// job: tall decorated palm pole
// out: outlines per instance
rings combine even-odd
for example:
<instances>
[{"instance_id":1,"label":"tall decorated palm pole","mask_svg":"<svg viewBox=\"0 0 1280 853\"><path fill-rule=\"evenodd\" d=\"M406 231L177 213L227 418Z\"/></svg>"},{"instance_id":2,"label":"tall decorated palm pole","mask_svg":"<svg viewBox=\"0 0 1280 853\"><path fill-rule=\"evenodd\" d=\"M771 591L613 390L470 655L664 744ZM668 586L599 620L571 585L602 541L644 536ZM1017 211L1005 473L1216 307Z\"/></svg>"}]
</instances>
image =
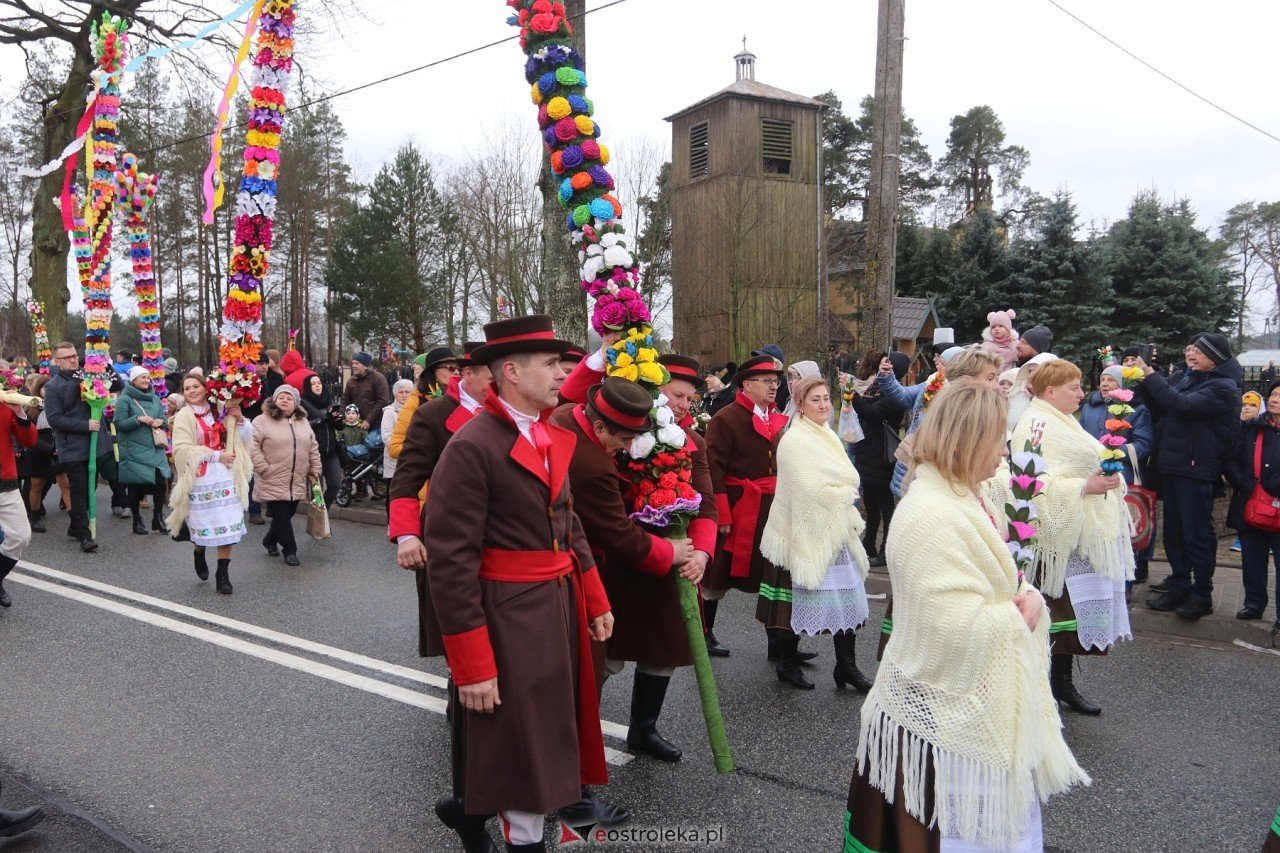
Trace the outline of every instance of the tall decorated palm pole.
<instances>
[{"instance_id":1,"label":"tall decorated palm pole","mask_svg":"<svg viewBox=\"0 0 1280 853\"><path fill-rule=\"evenodd\" d=\"M98 94L94 107L91 138L92 164L82 215L74 214L73 240L85 304L86 336L84 373L81 394L91 411L91 419L101 423L103 413L111 398L110 387L115 376L110 363L110 324L113 312L111 288L112 272L113 213L116 199L115 182L120 94L119 84L127 48L127 23L105 12L92 28L91 39L95 56ZM92 492L97 476L97 451L99 431L90 432L88 480ZM90 534L96 538L96 501L90 500L88 507Z\"/></svg>"},{"instance_id":2,"label":"tall decorated palm pole","mask_svg":"<svg viewBox=\"0 0 1280 853\"><path fill-rule=\"evenodd\" d=\"M211 396L227 405L251 404L260 397L261 390L256 368L261 350L263 281L268 269L276 204L280 138L284 122L286 93L293 64L295 11L293 0L260 0L245 35L246 45L257 29L251 54L253 67L243 167L236 196L234 216L234 237L229 266L228 292L220 329L219 365L207 377ZM212 199L205 221L210 221L215 203ZM215 139L215 159L220 146ZM228 430L229 443L235 431Z\"/></svg>"},{"instance_id":3,"label":"tall decorated palm pole","mask_svg":"<svg viewBox=\"0 0 1280 853\"><path fill-rule=\"evenodd\" d=\"M633 483L627 497L634 521L671 538L683 538L702 501L689 482L693 462L685 431L676 422L659 389L671 379L654 346L650 311L636 290L640 270L629 249L613 178L607 170L609 151L599 140L602 131L594 118L594 105L586 95L587 80L582 56L571 46L572 27L562 3L549 0L506 0L515 12L508 22L520 28L520 44L527 57L525 73L554 176L560 183L559 197L566 210L566 226L579 261L582 287L593 299L591 323L598 335L617 340L608 350L607 374L639 383L654 397L656 430L637 437L630 450L633 461L623 467L622 474ZM715 680L706 652L697 587L680 577L680 599L715 765L720 773L732 771L733 763L721 714Z\"/></svg>"},{"instance_id":4,"label":"tall decorated palm pole","mask_svg":"<svg viewBox=\"0 0 1280 853\"><path fill-rule=\"evenodd\" d=\"M167 395L163 362L158 296L153 270L149 224L149 211L157 190L157 176L138 171L136 155L127 152L122 159L122 168L116 172L116 199L120 211L124 216L138 312L143 365L149 372L153 391L162 398Z\"/></svg>"}]
</instances>

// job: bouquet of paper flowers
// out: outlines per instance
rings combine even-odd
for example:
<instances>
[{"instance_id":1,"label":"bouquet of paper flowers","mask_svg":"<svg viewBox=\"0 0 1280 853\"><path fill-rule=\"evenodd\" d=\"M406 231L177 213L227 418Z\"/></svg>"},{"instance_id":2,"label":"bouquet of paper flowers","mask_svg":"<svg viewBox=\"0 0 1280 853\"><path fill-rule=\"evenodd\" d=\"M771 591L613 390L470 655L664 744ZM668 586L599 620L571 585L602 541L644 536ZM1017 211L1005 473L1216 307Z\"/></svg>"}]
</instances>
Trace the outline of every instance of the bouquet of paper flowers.
<instances>
[{"instance_id":1,"label":"bouquet of paper flowers","mask_svg":"<svg viewBox=\"0 0 1280 853\"><path fill-rule=\"evenodd\" d=\"M1128 420L1135 410L1131 404L1137 383L1142 379L1142 371L1135 367L1122 368L1123 386L1110 392L1110 401L1107 407L1108 418L1104 423L1105 432L1099 439L1102 446L1100 468L1107 474L1121 473L1124 469L1124 460L1127 454L1126 446L1128 442L1127 435L1134 425Z\"/></svg>"},{"instance_id":2,"label":"bouquet of paper flowers","mask_svg":"<svg viewBox=\"0 0 1280 853\"><path fill-rule=\"evenodd\" d=\"M238 401L244 405L251 405L260 399L261 391L261 383L257 374L238 371L228 371L221 368L216 368L210 372L206 379L210 399L225 405L233 401Z\"/></svg>"},{"instance_id":3,"label":"bouquet of paper flowers","mask_svg":"<svg viewBox=\"0 0 1280 853\"><path fill-rule=\"evenodd\" d=\"M692 486L692 458L683 429L672 421L670 410L664 406L657 408L658 428L656 433L644 433L632 442L630 454L633 460L626 465L632 482L625 498L633 511L629 518L647 526L668 529L680 539L700 509L702 497Z\"/></svg>"},{"instance_id":4,"label":"bouquet of paper flowers","mask_svg":"<svg viewBox=\"0 0 1280 853\"><path fill-rule=\"evenodd\" d=\"M1043 434L1044 422L1035 420L1031 426L1031 433L1022 450L1011 457L1009 462L1010 476L1009 486L1010 498L1005 507L1007 523L1007 544L1017 566L1020 582L1033 560L1033 548L1038 535L1036 524L1037 514L1033 499L1043 491L1044 486L1041 478L1046 471L1045 463L1039 449Z\"/></svg>"},{"instance_id":5,"label":"bouquet of paper flowers","mask_svg":"<svg viewBox=\"0 0 1280 853\"><path fill-rule=\"evenodd\" d=\"M620 377L646 386L656 398L659 388L670 381L670 375L664 366L657 361L658 355L652 337L652 328L646 324L629 329L607 352L607 375Z\"/></svg>"}]
</instances>

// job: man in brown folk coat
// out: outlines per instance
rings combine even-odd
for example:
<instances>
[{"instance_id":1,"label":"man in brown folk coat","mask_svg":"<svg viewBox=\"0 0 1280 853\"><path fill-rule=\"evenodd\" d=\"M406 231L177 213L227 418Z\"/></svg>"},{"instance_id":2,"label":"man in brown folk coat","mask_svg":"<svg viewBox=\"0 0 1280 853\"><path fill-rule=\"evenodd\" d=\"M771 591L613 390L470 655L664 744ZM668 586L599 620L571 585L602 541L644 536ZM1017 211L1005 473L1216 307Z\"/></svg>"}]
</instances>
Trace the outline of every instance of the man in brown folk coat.
<instances>
[{"instance_id":1,"label":"man in brown folk coat","mask_svg":"<svg viewBox=\"0 0 1280 853\"><path fill-rule=\"evenodd\" d=\"M568 474L575 441L570 433L545 421L565 376L558 363L566 342L555 340L549 316L536 315L486 325L486 343L473 357L491 368L495 385L480 412L448 442L433 473L425 527L433 532L426 571L452 678L450 692L454 795L437 802L437 816L459 834L467 851L493 848L483 822L487 813L499 813L508 850L542 850L544 815L579 801L582 785L606 783L607 776L589 643L608 640L614 619L572 503Z\"/></svg>"},{"instance_id":2,"label":"man in brown folk coat","mask_svg":"<svg viewBox=\"0 0 1280 853\"><path fill-rule=\"evenodd\" d=\"M774 402L783 372L783 364L770 355L758 355L741 364L731 384L737 388L735 401L718 411L707 425L706 438L711 478L716 497L720 536L714 561L704 580L706 638L709 655L727 656L729 651L716 640L713 632L719 601L730 587L756 596L766 560L758 550L776 486L776 468L770 443L786 424L786 417L776 409Z\"/></svg>"},{"instance_id":3,"label":"man in brown folk coat","mask_svg":"<svg viewBox=\"0 0 1280 853\"><path fill-rule=\"evenodd\" d=\"M632 749L666 761L678 761L683 753L655 730L675 667L693 665L679 600L676 573L637 562L626 546L637 537L619 534L617 517L625 518L629 509L619 501L617 506L599 507L595 519L580 511L589 542L601 568L616 620L614 634L607 645L604 667L606 675L619 674L628 660L636 663L627 743ZM692 486L702 495L702 504L688 531L690 552L686 560L671 559L680 575L698 584L715 548L716 510L703 439L692 431L689 409L693 396L703 387L697 360L682 355L664 355L658 360L667 368L672 380L661 389L677 423L684 429L693 454ZM592 382L614 383L605 377L603 352L613 341L606 337L602 350L584 359L561 388L561 398L582 403ZM591 464L599 483L605 482L605 468L596 461ZM599 459L602 454L581 449L574 455ZM577 470L571 467L571 477L578 486ZM615 478L624 492L628 481ZM586 413L584 406L567 409ZM609 459L610 468L616 470L614 460Z\"/></svg>"},{"instance_id":4,"label":"man in brown folk coat","mask_svg":"<svg viewBox=\"0 0 1280 853\"><path fill-rule=\"evenodd\" d=\"M430 480L444 448L453 435L479 411L489 392L491 378L488 366L475 363L470 354L480 345L467 342L467 356L456 361L462 372L449 381L442 396L418 407L413 413L391 483L389 495L389 538L397 547L397 562L403 568L415 571L419 621L419 655L425 657L441 656L445 651L428 592L426 568L428 534L424 528L426 498Z\"/></svg>"}]
</instances>

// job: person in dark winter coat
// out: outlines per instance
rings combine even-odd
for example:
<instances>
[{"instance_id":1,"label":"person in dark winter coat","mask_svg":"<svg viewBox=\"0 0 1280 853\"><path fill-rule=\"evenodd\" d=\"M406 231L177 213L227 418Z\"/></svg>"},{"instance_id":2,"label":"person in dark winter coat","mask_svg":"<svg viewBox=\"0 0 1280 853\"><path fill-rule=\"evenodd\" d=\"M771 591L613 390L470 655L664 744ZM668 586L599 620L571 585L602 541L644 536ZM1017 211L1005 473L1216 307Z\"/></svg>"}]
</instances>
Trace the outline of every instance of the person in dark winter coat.
<instances>
[{"instance_id":1,"label":"person in dark winter coat","mask_svg":"<svg viewBox=\"0 0 1280 853\"><path fill-rule=\"evenodd\" d=\"M318 374L308 371L298 375L302 383L301 390L302 404L316 439L320 456L323 479L323 493L326 507L331 507L343 477L343 447L338 438L335 424L338 416L329 390Z\"/></svg>"},{"instance_id":2,"label":"person in dark winter coat","mask_svg":"<svg viewBox=\"0 0 1280 853\"><path fill-rule=\"evenodd\" d=\"M166 534L170 532L163 519L167 483L172 473L166 457L166 446L156 445L152 428L167 426L163 404L152 391L150 375L145 368L135 366L127 374L128 381L116 402L114 420L119 448L119 481L127 486L129 501L133 517L133 533L146 536L148 530L139 510L143 496L151 496L153 509L152 530Z\"/></svg>"},{"instance_id":3,"label":"person in dark winter coat","mask_svg":"<svg viewBox=\"0 0 1280 853\"><path fill-rule=\"evenodd\" d=\"M893 450L887 447L887 432L898 432L906 408L899 400L883 394L879 383L873 381L864 394L854 394L852 405L862 427L865 438L853 445L853 461L860 477L867 524L863 537L863 545L873 565L885 566L884 550L875 546L882 519L886 542L895 504L891 487L894 465ZM911 360L905 353L893 352L888 357L893 365L894 375L899 381L905 376ZM865 370L865 364L859 379L875 379L875 373Z\"/></svg>"},{"instance_id":4,"label":"person in dark winter coat","mask_svg":"<svg viewBox=\"0 0 1280 853\"><path fill-rule=\"evenodd\" d=\"M1216 535L1212 518L1213 493L1227 463L1237 452L1243 373L1226 337L1217 333L1203 333L1194 337L1186 349L1187 372L1174 385L1139 358L1136 364L1144 373L1142 386L1148 406L1165 417L1156 466L1162 475L1162 497L1164 501L1164 543L1172 573L1166 580L1150 588L1161 595L1148 600L1147 606L1157 611L1176 611L1182 618L1197 619L1212 612L1212 580L1216 563Z\"/></svg>"},{"instance_id":5,"label":"person in dark winter coat","mask_svg":"<svg viewBox=\"0 0 1280 853\"><path fill-rule=\"evenodd\" d=\"M366 352L357 352L351 362L352 374L343 392L341 401L344 406L354 404L359 411L361 419L360 426L366 431L381 423L382 410L392 402L389 384L383 375L372 368L372 357Z\"/></svg>"},{"instance_id":6,"label":"person in dark winter coat","mask_svg":"<svg viewBox=\"0 0 1280 853\"><path fill-rule=\"evenodd\" d=\"M1243 607L1236 613L1237 620L1261 620L1268 604L1268 576L1273 554L1280 554L1280 532L1267 531L1244 522L1244 505L1259 484L1268 495L1280 498L1280 382L1272 381L1267 390L1265 414L1241 424L1241 439L1238 451L1228 467L1227 478L1235 488L1226 523L1238 531L1241 550L1244 597ZM1260 441L1261 446L1260 479L1255 472L1255 455ZM1276 593L1280 599L1280 585Z\"/></svg>"}]
</instances>

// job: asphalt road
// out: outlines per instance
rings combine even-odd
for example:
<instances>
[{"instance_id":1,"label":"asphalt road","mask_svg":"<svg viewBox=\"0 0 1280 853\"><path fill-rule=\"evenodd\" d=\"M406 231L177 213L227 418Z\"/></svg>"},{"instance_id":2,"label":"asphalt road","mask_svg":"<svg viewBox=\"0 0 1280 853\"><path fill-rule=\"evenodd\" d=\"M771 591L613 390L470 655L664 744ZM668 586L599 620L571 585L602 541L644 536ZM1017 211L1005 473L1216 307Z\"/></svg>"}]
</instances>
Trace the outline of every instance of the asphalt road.
<instances>
[{"instance_id":1,"label":"asphalt road","mask_svg":"<svg viewBox=\"0 0 1280 853\"><path fill-rule=\"evenodd\" d=\"M219 596L190 569L190 546L131 534L127 521L100 519L101 553L84 556L54 521L7 584L15 606L0 613L0 807L45 802L50 820L21 838L0 842L0 851L253 851L448 851L460 848L431 812L431 803L450 786L440 661L416 658L416 613L411 575L398 569L378 527L335 521L333 541L302 543L300 569L265 556L258 531L232 557L233 597ZM1102 718L1065 717L1067 737L1095 784L1052 800L1044 810L1046 844L1053 851L1257 850L1280 797L1280 657L1141 638L1104 660L1085 660L1076 685L1106 708ZM830 641L804 640L821 655L809 673L819 688L802 694L776 682L748 597L730 594L716 632L735 652L715 665L738 772L718 777L711 763L691 672L675 677L660 729L687 754L675 767L627 755L618 737L605 737L614 762L605 796L633 810L632 828L720 828L722 849L740 851L835 851L841 844L841 823L856 737L860 696L833 688ZM606 685L603 718L626 725L630 673ZM874 635L867 630L857 652L865 671L874 672ZM696 849L644 842L613 845L616 850ZM873 625L883 606L873 602Z\"/></svg>"}]
</instances>

